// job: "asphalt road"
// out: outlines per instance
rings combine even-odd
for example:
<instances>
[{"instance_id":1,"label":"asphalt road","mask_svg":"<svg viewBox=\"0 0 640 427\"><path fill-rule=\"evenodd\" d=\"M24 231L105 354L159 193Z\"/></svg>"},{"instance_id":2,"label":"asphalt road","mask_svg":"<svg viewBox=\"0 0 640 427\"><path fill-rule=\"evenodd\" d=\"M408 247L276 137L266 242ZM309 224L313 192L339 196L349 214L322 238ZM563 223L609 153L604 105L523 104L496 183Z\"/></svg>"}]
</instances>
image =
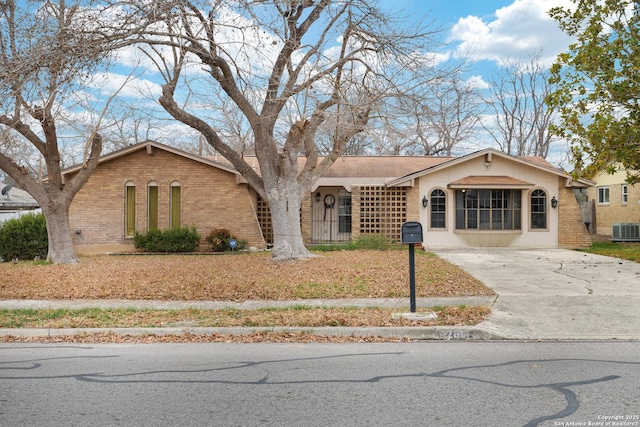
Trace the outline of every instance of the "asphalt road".
<instances>
[{"instance_id":1,"label":"asphalt road","mask_svg":"<svg viewBox=\"0 0 640 427\"><path fill-rule=\"evenodd\" d=\"M34 344L0 344L0 425L5 426L307 426L514 426L617 425L640 426L640 342L429 342L398 344L121 344L78 345Z\"/></svg>"}]
</instances>

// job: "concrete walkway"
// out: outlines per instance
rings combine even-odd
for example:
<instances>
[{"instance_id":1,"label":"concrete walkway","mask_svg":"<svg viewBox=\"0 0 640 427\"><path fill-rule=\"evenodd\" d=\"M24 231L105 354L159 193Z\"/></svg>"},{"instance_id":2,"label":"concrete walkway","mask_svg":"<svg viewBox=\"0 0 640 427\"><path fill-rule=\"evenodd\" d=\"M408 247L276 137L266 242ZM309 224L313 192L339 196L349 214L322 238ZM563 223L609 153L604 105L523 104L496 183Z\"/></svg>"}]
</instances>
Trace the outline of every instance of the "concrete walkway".
<instances>
[{"instance_id":1,"label":"concrete walkway","mask_svg":"<svg viewBox=\"0 0 640 427\"><path fill-rule=\"evenodd\" d=\"M496 292L499 297L447 298L417 298L418 307L472 305L492 306L492 314L486 321L474 327L406 327L362 328L340 327L308 328L275 327L237 328L201 328L183 324L168 328L90 329L0 329L0 336L49 336L99 332L110 332L133 335L154 334L158 335L193 334L244 334L254 332L308 332L320 335L402 337L414 339L515 339L562 340L640 339L640 264L608 257L561 249L527 250L523 249L469 248L433 250L440 256L465 270ZM363 306L398 307L399 311L408 311L408 299L268 301L224 302L100 300L48 301L34 300L0 300L0 309L33 308L86 308L90 307L117 308L129 307L167 309L193 308L210 309L232 308L251 309L297 305L328 306Z\"/></svg>"}]
</instances>

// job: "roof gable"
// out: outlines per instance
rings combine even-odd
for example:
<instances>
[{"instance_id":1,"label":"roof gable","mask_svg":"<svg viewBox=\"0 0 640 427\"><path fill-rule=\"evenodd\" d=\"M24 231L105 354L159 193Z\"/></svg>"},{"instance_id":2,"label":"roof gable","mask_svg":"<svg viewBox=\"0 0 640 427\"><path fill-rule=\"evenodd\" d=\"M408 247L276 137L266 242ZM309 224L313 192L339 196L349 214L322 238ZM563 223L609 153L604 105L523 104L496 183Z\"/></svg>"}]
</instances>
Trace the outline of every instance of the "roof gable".
<instances>
[{"instance_id":1,"label":"roof gable","mask_svg":"<svg viewBox=\"0 0 640 427\"><path fill-rule=\"evenodd\" d=\"M480 158L484 157L485 163L491 163L494 157L498 157L510 161L534 168L543 172L553 174L559 177L566 178L568 187L574 186L581 187L595 185L592 181L581 179L575 181L561 169L555 167L543 158L538 156L513 156L492 148L488 148L467 155L455 158L443 163L408 174L388 182L387 186L399 186L422 176L430 174L446 168L461 164Z\"/></svg>"},{"instance_id":2,"label":"roof gable","mask_svg":"<svg viewBox=\"0 0 640 427\"><path fill-rule=\"evenodd\" d=\"M229 164L217 161L181 150L173 147L150 140L131 145L122 149L101 156L99 160L99 165L128 155L145 149L149 155L153 155L155 150L162 150L209 166L214 167L239 176L239 172ZM71 174L76 172L84 166L79 164L63 170L63 175Z\"/></svg>"}]
</instances>

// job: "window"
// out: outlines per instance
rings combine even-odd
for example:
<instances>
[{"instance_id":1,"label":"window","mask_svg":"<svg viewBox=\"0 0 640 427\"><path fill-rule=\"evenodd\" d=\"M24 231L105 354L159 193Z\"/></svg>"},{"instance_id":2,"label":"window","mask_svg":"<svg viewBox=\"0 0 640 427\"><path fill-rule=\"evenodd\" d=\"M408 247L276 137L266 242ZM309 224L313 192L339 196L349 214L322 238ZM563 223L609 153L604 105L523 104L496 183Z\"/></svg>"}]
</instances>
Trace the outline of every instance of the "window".
<instances>
[{"instance_id":1,"label":"window","mask_svg":"<svg viewBox=\"0 0 640 427\"><path fill-rule=\"evenodd\" d=\"M530 203L531 207L531 229L547 229L547 198L546 194L543 190L537 189L532 192L531 197Z\"/></svg>"},{"instance_id":2,"label":"window","mask_svg":"<svg viewBox=\"0 0 640 427\"><path fill-rule=\"evenodd\" d=\"M626 204L625 205L628 203L628 189L627 184L622 184L621 187L622 200L622 204Z\"/></svg>"},{"instance_id":3,"label":"window","mask_svg":"<svg viewBox=\"0 0 640 427\"><path fill-rule=\"evenodd\" d=\"M480 189L456 190L456 229L461 230L521 230L521 190L496 190Z\"/></svg>"},{"instance_id":4,"label":"window","mask_svg":"<svg viewBox=\"0 0 640 427\"><path fill-rule=\"evenodd\" d=\"M151 182L148 186L148 192L147 196L148 200L148 230L153 230L158 229L158 186L156 182Z\"/></svg>"},{"instance_id":5,"label":"window","mask_svg":"<svg viewBox=\"0 0 640 427\"><path fill-rule=\"evenodd\" d=\"M339 193L338 202L338 228L339 233L351 233L352 229L352 200L351 193L343 189L341 189Z\"/></svg>"},{"instance_id":6,"label":"window","mask_svg":"<svg viewBox=\"0 0 640 427\"><path fill-rule=\"evenodd\" d=\"M180 227L181 219L181 189L180 184L176 182L171 182L170 201L170 228L175 229Z\"/></svg>"},{"instance_id":7,"label":"window","mask_svg":"<svg viewBox=\"0 0 640 427\"><path fill-rule=\"evenodd\" d=\"M430 228L446 228L446 195L444 191L440 189L436 189L431 192L430 197Z\"/></svg>"},{"instance_id":8,"label":"window","mask_svg":"<svg viewBox=\"0 0 640 427\"><path fill-rule=\"evenodd\" d=\"M609 187L598 187L598 204L608 204L609 202Z\"/></svg>"},{"instance_id":9,"label":"window","mask_svg":"<svg viewBox=\"0 0 640 427\"><path fill-rule=\"evenodd\" d=\"M125 236L130 237L134 236L136 231L135 223L136 215L136 188L134 182L127 182L125 187L126 191L125 196Z\"/></svg>"}]
</instances>

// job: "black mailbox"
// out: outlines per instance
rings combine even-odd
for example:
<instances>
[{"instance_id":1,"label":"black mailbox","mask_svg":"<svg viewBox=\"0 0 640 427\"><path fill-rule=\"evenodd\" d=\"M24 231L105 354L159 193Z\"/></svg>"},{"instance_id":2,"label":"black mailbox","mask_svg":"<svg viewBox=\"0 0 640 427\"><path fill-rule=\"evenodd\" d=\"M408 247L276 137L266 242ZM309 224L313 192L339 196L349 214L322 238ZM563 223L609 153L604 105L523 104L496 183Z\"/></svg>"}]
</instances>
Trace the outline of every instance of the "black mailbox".
<instances>
[{"instance_id":1,"label":"black mailbox","mask_svg":"<svg viewBox=\"0 0 640 427\"><path fill-rule=\"evenodd\" d=\"M401 242L404 244L423 243L423 234L421 222L413 221L402 223L401 234Z\"/></svg>"}]
</instances>

